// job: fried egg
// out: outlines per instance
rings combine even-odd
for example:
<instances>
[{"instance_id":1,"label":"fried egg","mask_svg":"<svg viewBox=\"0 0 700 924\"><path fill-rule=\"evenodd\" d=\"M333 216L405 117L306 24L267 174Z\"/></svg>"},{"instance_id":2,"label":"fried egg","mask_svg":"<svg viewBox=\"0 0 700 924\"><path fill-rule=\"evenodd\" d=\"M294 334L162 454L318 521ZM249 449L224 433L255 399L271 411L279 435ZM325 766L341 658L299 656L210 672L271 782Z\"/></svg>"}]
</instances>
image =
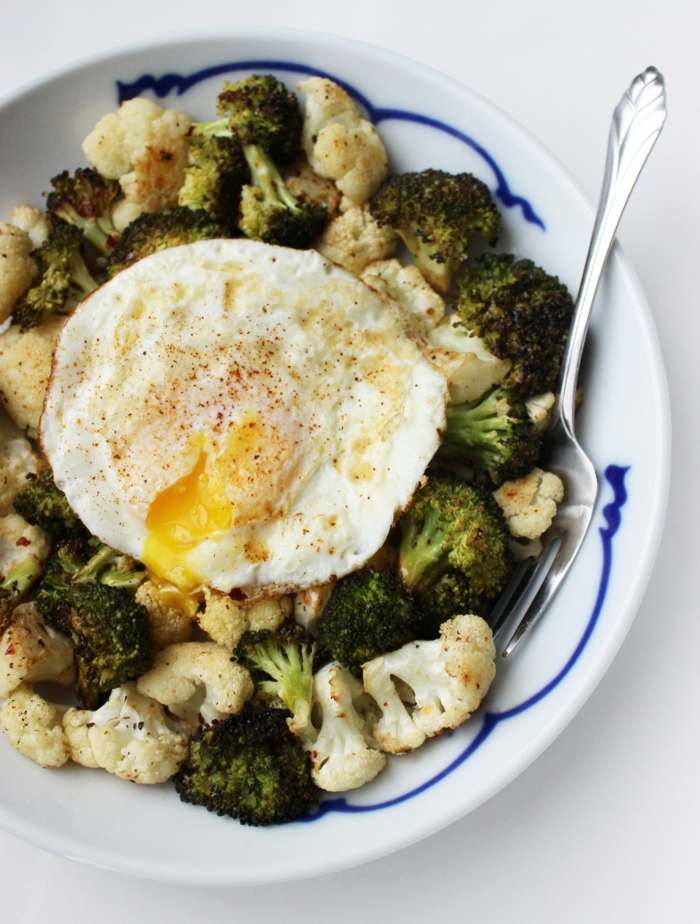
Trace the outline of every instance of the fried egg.
<instances>
[{"instance_id":1,"label":"fried egg","mask_svg":"<svg viewBox=\"0 0 700 924\"><path fill-rule=\"evenodd\" d=\"M228 593L235 588L252 597L325 583L361 567L384 542L395 518L406 506L438 446L445 423L446 383L408 334L400 314L356 278L312 251L299 251L240 239L205 241L161 251L124 270L85 299L66 322L58 342L39 434L57 484L90 531L103 542L143 562L152 573L190 592L207 585Z\"/></svg>"}]
</instances>

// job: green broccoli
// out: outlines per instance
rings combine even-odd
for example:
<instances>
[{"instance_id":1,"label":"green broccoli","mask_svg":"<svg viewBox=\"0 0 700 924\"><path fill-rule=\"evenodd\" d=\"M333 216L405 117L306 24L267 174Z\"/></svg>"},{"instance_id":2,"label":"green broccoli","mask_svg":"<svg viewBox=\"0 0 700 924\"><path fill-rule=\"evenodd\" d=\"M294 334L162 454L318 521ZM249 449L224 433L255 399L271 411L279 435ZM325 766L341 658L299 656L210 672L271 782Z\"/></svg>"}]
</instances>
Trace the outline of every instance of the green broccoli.
<instances>
[{"instance_id":1,"label":"green broccoli","mask_svg":"<svg viewBox=\"0 0 700 924\"><path fill-rule=\"evenodd\" d=\"M40 325L52 313L69 314L82 299L96 288L98 284L87 269L81 250L83 235L79 229L50 215L50 232L46 241L31 254L39 266L40 276L39 282L28 290L19 300L13 312L12 323L21 325L24 330Z\"/></svg>"},{"instance_id":2,"label":"green broccoli","mask_svg":"<svg viewBox=\"0 0 700 924\"><path fill-rule=\"evenodd\" d=\"M217 110L221 118L212 122L194 124L192 130L192 140L214 136L236 138L242 146L260 146L280 167L293 164L299 151L303 121L298 101L295 95L286 89L285 85L271 75L262 76L253 75L233 85L227 81L218 98Z\"/></svg>"},{"instance_id":3,"label":"green broccoli","mask_svg":"<svg viewBox=\"0 0 700 924\"><path fill-rule=\"evenodd\" d=\"M302 119L297 99L283 84L271 75L261 76L254 75L234 85L227 83L218 98L218 110L221 118L212 122L194 124L191 142L217 137L235 139L242 147L252 181L242 187L239 226L247 237L273 244L303 249L309 247L325 228L328 216L326 207L303 196L296 197L289 191L277 167L294 163L300 147Z\"/></svg>"},{"instance_id":4,"label":"green broccoli","mask_svg":"<svg viewBox=\"0 0 700 924\"><path fill-rule=\"evenodd\" d=\"M250 171L239 142L236 138L222 137L205 137L193 134L189 149L189 165L185 173L185 181L179 192L179 205L195 210L204 210L216 221L225 227L235 229L237 225L242 186L250 182Z\"/></svg>"},{"instance_id":5,"label":"green broccoli","mask_svg":"<svg viewBox=\"0 0 700 924\"><path fill-rule=\"evenodd\" d=\"M182 206L153 213L144 213L131 222L124 231L119 243L110 255L108 263L108 274L111 278L119 272L146 257L161 250L191 243L200 240L233 237L234 233L217 222L203 209L195 210Z\"/></svg>"},{"instance_id":6,"label":"green broccoli","mask_svg":"<svg viewBox=\"0 0 700 924\"><path fill-rule=\"evenodd\" d=\"M418 173L410 173L390 178L380 188L370 201L370 211L380 226L388 224L399 234L412 254L421 273L437 291L446 294L449 290L453 273L468 256L467 244L472 234L479 233L493 246L497 242L501 229L500 215L485 184L468 173L454 175L439 170L429 169Z\"/></svg>"},{"instance_id":7,"label":"green broccoli","mask_svg":"<svg viewBox=\"0 0 700 924\"><path fill-rule=\"evenodd\" d=\"M244 186L242 191L239 222L241 230L247 237L268 243L300 249L308 248L323 231L327 223L328 213L325 206L304 196L296 197L288 189L275 165L262 148L252 145L244 147L245 156L249 163L253 184Z\"/></svg>"},{"instance_id":8,"label":"green broccoli","mask_svg":"<svg viewBox=\"0 0 700 924\"><path fill-rule=\"evenodd\" d=\"M302 627L284 625L275 633L266 630L245 632L234 653L240 662L250 670L257 681L255 689L276 703L281 703L293 714L288 724L293 733L299 734L308 726L311 708L313 664L317 646L305 633Z\"/></svg>"},{"instance_id":9,"label":"green broccoli","mask_svg":"<svg viewBox=\"0 0 700 924\"><path fill-rule=\"evenodd\" d=\"M135 601L132 593L125 589L101 583L76 583L72 571L81 561L78 543L71 543L50 559L36 592L36 605L47 624L71 636L75 644L76 688L85 709L95 709L103 695L128 680L137 678L150 669L153 659L150 623L146 609Z\"/></svg>"},{"instance_id":10,"label":"green broccoli","mask_svg":"<svg viewBox=\"0 0 700 924\"><path fill-rule=\"evenodd\" d=\"M501 510L490 493L477 486L469 484L447 473L432 474L428 484L417 491L409 507L400 520L402 536L399 554L399 561L403 579L409 590L418 593L427 591L447 572L459 572L467 578L472 594L493 596L501 590L507 579L510 569L509 531Z\"/></svg>"},{"instance_id":11,"label":"green broccoli","mask_svg":"<svg viewBox=\"0 0 700 924\"><path fill-rule=\"evenodd\" d=\"M358 676L362 676L362 664L380 655L397 648L413 638L420 619L420 613L411 595L407 593L398 575L393 571L379 572L369 567L351 574L336 583L319 623L319 643L324 650Z\"/></svg>"},{"instance_id":12,"label":"green broccoli","mask_svg":"<svg viewBox=\"0 0 700 924\"><path fill-rule=\"evenodd\" d=\"M304 814L318 801L318 791L311 781L309 757L298 740L290 731L286 722L289 713L284 709L256 708L246 705L243 712L231 716L212 726L201 726L191 738L189 758L174 778L175 787L182 801L203 806L209 811L235 818L242 824L258 826L292 821Z\"/></svg>"},{"instance_id":13,"label":"green broccoli","mask_svg":"<svg viewBox=\"0 0 700 924\"><path fill-rule=\"evenodd\" d=\"M477 474L484 473L496 486L507 480L516 479L528 473L536 466L541 448L541 440L523 402L500 387L473 402L447 407L447 427L438 453L440 457L467 462L475 468Z\"/></svg>"},{"instance_id":14,"label":"green broccoli","mask_svg":"<svg viewBox=\"0 0 700 924\"><path fill-rule=\"evenodd\" d=\"M105 179L93 168L79 168L71 178L67 170L51 179L53 190L47 197L47 208L50 213L81 230L85 238L105 256L109 254L119 239L119 233L113 224L111 211L114 201L121 196L121 189L118 181Z\"/></svg>"},{"instance_id":15,"label":"green broccoli","mask_svg":"<svg viewBox=\"0 0 700 924\"><path fill-rule=\"evenodd\" d=\"M43 568L36 556L30 553L18 564L13 567L0 585L0 636L4 633L11 621L14 609L21 601L34 582L41 576Z\"/></svg>"},{"instance_id":16,"label":"green broccoli","mask_svg":"<svg viewBox=\"0 0 700 924\"><path fill-rule=\"evenodd\" d=\"M421 621L418 633L419 639L431 639L438 638L441 624L458 615L472 614L480 616L488 621L489 615L489 600L486 595L475 594L472 590L469 578L459 572L447 572L427 591L415 595L415 599L421 612Z\"/></svg>"},{"instance_id":17,"label":"green broccoli","mask_svg":"<svg viewBox=\"0 0 700 924\"><path fill-rule=\"evenodd\" d=\"M457 287L456 308L464 324L483 340L488 349L500 358L513 360L513 368L503 384L527 397L556 389L573 313L573 301L565 285L529 260L516 261L512 255L483 254L467 271Z\"/></svg>"},{"instance_id":18,"label":"green broccoli","mask_svg":"<svg viewBox=\"0 0 700 924\"><path fill-rule=\"evenodd\" d=\"M36 474L27 474L26 479L27 483L14 502L15 509L28 523L38 526L45 531L53 542L62 542L66 540L87 540L90 534L69 505L65 495L54 483L52 470L46 469Z\"/></svg>"}]
</instances>

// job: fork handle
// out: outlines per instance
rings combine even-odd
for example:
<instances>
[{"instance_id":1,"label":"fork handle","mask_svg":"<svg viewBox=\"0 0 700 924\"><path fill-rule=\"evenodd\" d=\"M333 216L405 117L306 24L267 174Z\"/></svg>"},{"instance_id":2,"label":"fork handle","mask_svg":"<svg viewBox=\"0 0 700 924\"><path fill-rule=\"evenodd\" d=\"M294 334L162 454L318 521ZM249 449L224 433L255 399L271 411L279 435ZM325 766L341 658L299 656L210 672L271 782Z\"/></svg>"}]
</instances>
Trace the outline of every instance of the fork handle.
<instances>
[{"instance_id":1,"label":"fork handle","mask_svg":"<svg viewBox=\"0 0 700 924\"><path fill-rule=\"evenodd\" d=\"M622 213L639 174L662 128L667 115L664 79L656 68L650 67L635 78L615 110L610 131L604 180L592 237L575 306L572 324L562 365L559 408L559 415L564 425L572 434L577 380L591 310L598 285Z\"/></svg>"}]
</instances>

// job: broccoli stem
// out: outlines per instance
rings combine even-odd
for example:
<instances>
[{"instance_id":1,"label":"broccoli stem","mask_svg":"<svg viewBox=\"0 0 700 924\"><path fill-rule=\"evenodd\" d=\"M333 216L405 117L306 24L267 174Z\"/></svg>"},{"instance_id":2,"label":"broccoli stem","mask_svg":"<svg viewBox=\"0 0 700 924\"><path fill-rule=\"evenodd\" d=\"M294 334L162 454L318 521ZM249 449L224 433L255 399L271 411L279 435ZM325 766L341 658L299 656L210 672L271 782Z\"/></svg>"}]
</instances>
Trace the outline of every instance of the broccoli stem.
<instances>
[{"instance_id":1,"label":"broccoli stem","mask_svg":"<svg viewBox=\"0 0 700 924\"><path fill-rule=\"evenodd\" d=\"M400 548L400 558L404 582L409 590L419 592L426 590L434 584L449 568L448 551L445 545L449 530L439 527L440 516L434 508L428 508L421 525L407 524L403 532Z\"/></svg>"},{"instance_id":2,"label":"broccoli stem","mask_svg":"<svg viewBox=\"0 0 700 924\"><path fill-rule=\"evenodd\" d=\"M272 202L279 202L292 211L299 212L299 206L297 200L289 190L272 160L258 144L243 145L243 152L251 171L253 183L261 189L266 200Z\"/></svg>"},{"instance_id":3,"label":"broccoli stem","mask_svg":"<svg viewBox=\"0 0 700 924\"><path fill-rule=\"evenodd\" d=\"M95 583L98 578L99 572L108 565L113 563L120 554L108 546L104 545L101 549L90 558L87 563L78 570L72 577L72 583L76 584Z\"/></svg>"},{"instance_id":4,"label":"broccoli stem","mask_svg":"<svg viewBox=\"0 0 700 924\"><path fill-rule=\"evenodd\" d=\"M4 633L11 621L13 610L31 586L41 575L44 568L34 554L30 554L11 570L0 586L0 634Z\"/></svg>"}]
</instances>

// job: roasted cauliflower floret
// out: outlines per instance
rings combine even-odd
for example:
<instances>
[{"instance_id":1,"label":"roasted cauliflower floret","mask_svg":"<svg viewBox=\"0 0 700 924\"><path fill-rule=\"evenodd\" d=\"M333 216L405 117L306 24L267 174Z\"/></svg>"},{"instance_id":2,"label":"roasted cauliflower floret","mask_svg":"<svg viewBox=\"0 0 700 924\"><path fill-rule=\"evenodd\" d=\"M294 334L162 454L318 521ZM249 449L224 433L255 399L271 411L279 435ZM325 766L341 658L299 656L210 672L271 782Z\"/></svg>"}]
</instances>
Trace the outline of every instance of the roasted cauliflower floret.
<instances>
[{"instance_id":1,"label":"roasted cauliflower floret","mask_svg":"<svg viewBox=\"0 0 700 924\"><path fill-rule=\"evenodd\" d=\"M75 670L73 658L74 645L68 637L52 629L44 623L34 603L18 605L14 611L11 623L0 639L0 698L7 696L23 682L52 681L68 687L75 682Z\"/></svg>"},{"instance_id":2,"label":"roasted cauliflower floret","mask_svg":"<svg viewBox=\"0 0 700 924\"><path fill-rule=\"evenodd\" d=\"M0 409L0 518L12 512L12 504L19 493L26 485L26 474L36 474L42 464L30 444Z\"/></svg>"},{"instance_id":3,"label":"roasted cauliflower floret","mask_svg":"<svg viewBox=\"0 0 700 924\"><path fill-rule=\"evenodd\" d=\"M11 223L29 235L33 248L38 248L43 244L49 235L49 222L47 214L39 209L25 204L14 207L11 213Z\"/></svg>"},{"instance_id":4,"label":"roasted cauliflower floret","mask_svg":"<svg viewBox=\"0 0 700 924\"><path fill-rule=\"evenodd\" d=\"M424 351L426 356L445 376L450 391L450 404L461 404L477 400L494 386L504 380L511 368L511 361L500 359L489 352L480 338L474 337L460 322L458 316L452 315L446 318L428 333L428 343Z\"/></svg>"},{"instance_id":5,"label":"roasted cauliflower floret","mask_svg":"<svg viewBox=\"0 0 700 924\"><path fill-rule=\"evenodd\" d=\"M36 437L51 369L53 353L58 336L65 319L61 316L56 315L49 318L39 326L23 332L17 324L0 334L0 396L4 409L21 430L27 430L29 436Z\"/></svg>"},{"instance_id":6,"label":"roasted cauliflower floret","mask_svg":"<svg viewBox=\"0 0 700 924\"><path fill-rule=\"evenodd\" d=\"M167 585L147 580L137 588L135 600L146 608L151 626L151 632L155 649L160 650L172 644L189 641L192 632L193 620L197 610L197 602L194 598L184 594L171 585Z\"/></svg>"},{"instance_id":7,"label":"roasted cauliflower floret","mask_svg":"<svg viewBox=\"0 0 700 924\"><path fill-rule=\"evenodd\" d=\"M322 585L317 585L295 593L293 601L293 613L295 621L308 631L314 629L333 590L333 583Z\"/></svg>"},{"instance_id":8,"label":"roasted cauliflower floret","mask_svg":"<svg viewBox=\"0 0 700 924\"><path fill-rule=\"evenodd\" d=\"M296 197L305 197L316 203L322 204L327 210L329 217L333 217L340 206L342 195L332 180L322 178L314 172L306 157L301 153L293 169L282 170L282 175L288 190Z\"/></svg>"},{"instance_id":9,"label":"roasted cauliflower floret","mask_svg":"<svg viewBox=\"0 0 700 924\"><path fill-rule=\"evenodd\" d=\"M204 611L197 614L197 621L201 628L216 642L221 646L232 651L246 631L275 630L279 628L284 620L292 611L292 598L283 596L266 598L253 601L235 601L228 595L206 588L204 589L206 603Z\"/></svg>"},{"instance_id":10,"label":"roasted cauliflower floret","mask_svg":"<svg viewBox=\"0 0 700 924\"><path fill-rule=\"evenodd\" d=\"M339 190L354 204L363 204L377 190L386 177L388 164L385 148L374 126L362 117L354 102L344 89L326 78L313 77L299 84L298 89L306 95L306 115L302 135L302 144L312 167L319 176L334 180Z\"/></svg>"},{"instance_id":11,"label":"roasted cauliflower floret","mask_svg":"<svg viewBox=\"0 0 700 924\"><path fill-rule=\"evenodd\" d=\"M4 323L12 313L17 300L27 291L38 274L38 266L30 255L34 245L28 233L15 225L0 221L0 324Z\"/></svg>"},{"instance_id":12,"label":"roasted cauliflower floret","mask_svg":"<svg viewBox=\"0 0 700 924\"><path fill-rule=\"evenodd\" d=\"M13 568L26 558L29 553L33 554L40 562L44 562L48 557L50 549L48 537L39 527L28 524L19 514L11 513L0 519L0 577L5 578Z\"/></svg>"},{"instance_id":13,"label":"roasted cauliflower floret","mask_svg":"<svg viewBox=\"0 0 700 924\"><path fill-rule=\"evenodd\" d=\"M67 762L70 756L70 748L62 726L61 715L61 708L50 703L34 691L31 684L23 683L12 692L5 700L0 710L0 722L7 738L15 749L44 768L60 767Z\"/></svg>"},{"instance_id":14,"label":"roasted cauliflower floret","mask_svg":"<svg viewBox=\"0 0 700 924\"><path fill-rule=\"evenodd\" d=\"M134 683L130 682L112 690L108 702L95 711L70 709L64 715L63 724L71 758L76 762L91 768L102 768L123 779L143 784L157 784L167 780L176 773L188 755L188 736L171 728L161 704L139 694Z\"/></svg>"},{"instance_id":15,"label":"roasted cauliflower floret","mask_svg":"<svg viewBox=\"0 0 700 924\"><path fill-rule=\"evenodd\" d=\"M374 289L387 294L397 301L407 312L418 333L424 336L442 320L445 312L445 301L429 284L415 265L405 267L396 259L376 261L367 265L361 276L362 281Z\"/></svg>"},{"instance_id":16,"label":"roasted cauliflower floret","mask_svg":"<svg viewBox=\"0 0 700 924\"><path fill-rule=\"evenodd\" d=\"M137 683L138 693L151 697L169 708L170 712L194 726L202 723L211 724L241 710L245 702L253 696L254 686L248 671L232 661L231 653L213 642L187 642L168 646L156 655L153 668L141 677Z\"/></svg>"},{"instance_id":17,"label":"roasted cauliflower floret","mask_svg":"<svg viewBox=\"0 0 700 924\"><path fill-rule=\"evenodd\" d=\"M388 227L379 227L365 206L353 206L343 214L337 216L329 223L324 232L316 242L315 247L323 256L359 276L369 263L393 256L398 245L398 239L394 231Z\"/></svg>"},{"instance_id":18,"label":"roasted cauliflower floret","mask_svg":"<svg viewBox=\"0 0 700 924\"><path fill-rule=\"evenodd\" d=\"M310 754L313 762L312 779L322 789L333 792L355 789L374 779L386 764L386 758L371 735L365 712L368 698L363 693L362 685L347 668L335 661L322 668L314 677L312 708L312 722L302 736L302 744Z\"/></svg>"},{"instance_id":19,"label":"roasted cauliflower floret","mask_svg":"<svg viewBox=\"0 0 700 924\"><path fill-rule=\"evenodd\" d=\"M526 400L525 404L529 415L538 432L542 434L548 429L555 407L556 399L554 393L549 392L532 397Z\"/></svg>"},{"instance_id":20,"label":"roasted cauliflower floret","mask_svg":"<svg viewBox=\"0 0 700 924\"><path fill-rule=\"evenodd\" d=\"M87 159L100 174L109 179L118 179L127 200L142 206L146 212L153 212L177 205L178 192L184 181L188 156L188 133L192 123L189 116L178 110L164 109L152 101L142 98L136 98L123 103L118 112L105 115L83 142L83 151Z\"/></svg>"},{"instance_id":21,"label":"roasted cauliflower floret","mask_svg":"<svg viewBox=\"0 0 700 924\"><path fill-rule=\"evenodd\" d=\"M488 690L495 674L495 649L491 629L480 616L460 615L442 624L438 640L409 642L401 648L368 662L363 668L365 690L374 698L381 712L380 718L374 723L373 732L382 750L397 754L418 747L428 738L461 724L477 709Z\"/></svg>"},{"instance_id":22,"label":"roasted cauliflower floret","mask_svg":"<svg viewBox=\"0 0 700 924\"><path fill-rule=\"evenodd\" d=\"M517 480L505 482L493 495L503 512L512 535L516 537L531 540L539 538L550 526L557 512L557 506L564 498L564 485L557 475L535 468L526 476Z\"/></svg>"}]
</instances>

